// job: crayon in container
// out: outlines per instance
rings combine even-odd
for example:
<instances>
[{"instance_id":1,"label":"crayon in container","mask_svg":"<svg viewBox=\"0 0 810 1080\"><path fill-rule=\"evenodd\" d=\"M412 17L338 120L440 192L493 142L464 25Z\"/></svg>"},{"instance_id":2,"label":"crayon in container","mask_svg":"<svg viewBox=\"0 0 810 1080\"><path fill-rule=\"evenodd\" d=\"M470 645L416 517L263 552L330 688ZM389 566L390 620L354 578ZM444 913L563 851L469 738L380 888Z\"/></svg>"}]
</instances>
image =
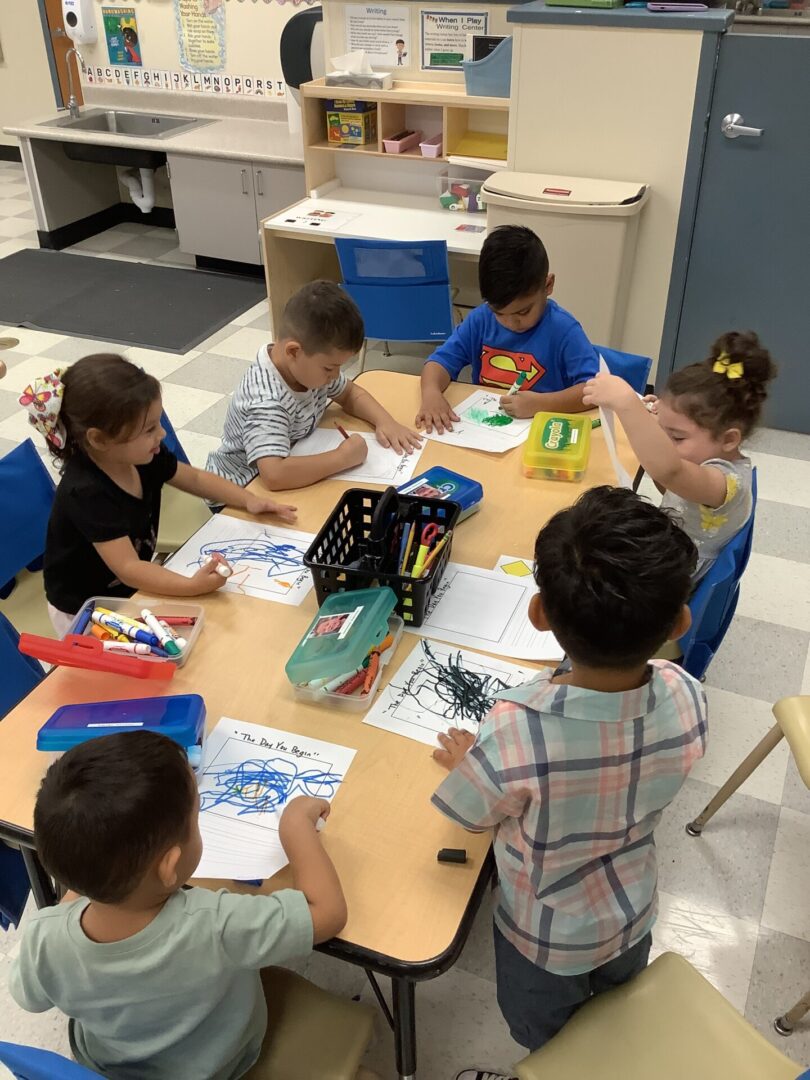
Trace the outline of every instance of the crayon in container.
<instances>
[{"instance_id":1,"label":"crayon in container","mask_svg":"<svg viewBox=\"0 0 810 1080\"><path fill-rule=\"evenodd\" d=\"M526 477L577 482L583 478L589 461L591 437L591 418L586 416L567 414L541 413L535 414L523 452L523 472Z\"/></svg>"}]
</instances>

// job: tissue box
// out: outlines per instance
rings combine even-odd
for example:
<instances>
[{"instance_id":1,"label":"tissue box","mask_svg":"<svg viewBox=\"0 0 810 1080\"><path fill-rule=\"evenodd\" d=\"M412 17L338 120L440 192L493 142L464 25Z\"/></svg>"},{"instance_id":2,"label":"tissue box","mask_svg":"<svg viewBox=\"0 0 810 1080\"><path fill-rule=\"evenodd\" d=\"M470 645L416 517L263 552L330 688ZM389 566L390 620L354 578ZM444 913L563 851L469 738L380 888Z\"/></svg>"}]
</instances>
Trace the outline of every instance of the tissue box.
<instances>
[{"instance_id":1,"label":"tissue box","mask_svg":"<svg viewBox=\"0 0 810 1080\"><path fill-rule=\"evenodd\" d=\"M325 76L325 85L332 87L375 90L390 90L393 85L393 75L390 71L386 73L354 74L347 72L334 72Z\"/></svg>"},{"instance_id":2,"label":"tissue box","mask_svg":"<svg viewBox=\"0 0 810 1080\"><path fill-rule=\"evenodd\" d=\"M377 140L377 104L373 102L337 99L326 102L327 141L336 145L364 145Z\"/></svg>"}]
</instances>

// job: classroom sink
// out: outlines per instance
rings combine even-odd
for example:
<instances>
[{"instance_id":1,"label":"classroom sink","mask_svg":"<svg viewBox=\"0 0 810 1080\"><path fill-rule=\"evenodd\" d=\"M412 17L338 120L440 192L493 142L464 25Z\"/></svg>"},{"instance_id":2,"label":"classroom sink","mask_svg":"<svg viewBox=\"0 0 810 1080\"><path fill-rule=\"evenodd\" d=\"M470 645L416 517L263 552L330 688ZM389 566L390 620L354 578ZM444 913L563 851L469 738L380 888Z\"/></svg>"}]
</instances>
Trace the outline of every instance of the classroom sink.
<instances>
[{"instance_id":1,"label":"classroom sink","mask_svg":"<svg viewBox=\"0 0 810 1080\"><path fill-rule=\"evenodd\" d=\"M211 120L198 118L101 109L90 109L85 111L78 117L63 116L40 125L84 132L94 132L115 134L139 138L161 139L174 136L192 127L198 127L212 122Z\"/></svg>"}]
</instances>

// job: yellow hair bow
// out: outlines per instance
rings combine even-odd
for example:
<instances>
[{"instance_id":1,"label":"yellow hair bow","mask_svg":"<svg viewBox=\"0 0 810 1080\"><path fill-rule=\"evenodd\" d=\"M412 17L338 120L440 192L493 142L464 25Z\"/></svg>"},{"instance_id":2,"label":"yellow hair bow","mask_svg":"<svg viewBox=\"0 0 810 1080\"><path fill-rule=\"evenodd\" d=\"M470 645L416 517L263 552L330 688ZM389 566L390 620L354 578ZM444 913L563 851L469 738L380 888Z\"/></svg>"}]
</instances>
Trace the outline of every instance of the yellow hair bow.
<instances>
[{"instance_id":1,"label":"yellow hair bow","mask_svg":"<svg viewBox=\"0 0 810 1080\"><path fill-rule=\"evenodd\" d=\"M744 367L742 361L733 362L730 357L726 352L722 352L718 357L714 364L712 369L714 373L723 374L730 379L738 379L743 377L744 371Z\"/></svg>"}]
</instances>

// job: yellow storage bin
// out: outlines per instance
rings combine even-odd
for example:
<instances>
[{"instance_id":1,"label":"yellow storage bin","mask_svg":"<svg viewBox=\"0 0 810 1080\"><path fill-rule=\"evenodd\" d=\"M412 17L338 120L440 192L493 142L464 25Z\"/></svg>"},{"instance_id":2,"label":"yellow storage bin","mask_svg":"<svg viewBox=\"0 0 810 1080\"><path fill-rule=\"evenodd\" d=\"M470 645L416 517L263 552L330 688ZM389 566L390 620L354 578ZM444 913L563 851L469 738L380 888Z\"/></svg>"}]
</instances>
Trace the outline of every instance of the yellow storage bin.
<instances>
[{"instance_id":1,"label":"yellow storage bin","mask_svg":"<svg viewBox=\"0 0 810 1080\"><path fill-rule=\"evenodd\" d=\"M591 420L590 416L545 413L541 412L535 415L524 447L523 460L523 472L526 477L572 481L581 481L587 467L590 452Z\"/></svg>"}]
</instances>

